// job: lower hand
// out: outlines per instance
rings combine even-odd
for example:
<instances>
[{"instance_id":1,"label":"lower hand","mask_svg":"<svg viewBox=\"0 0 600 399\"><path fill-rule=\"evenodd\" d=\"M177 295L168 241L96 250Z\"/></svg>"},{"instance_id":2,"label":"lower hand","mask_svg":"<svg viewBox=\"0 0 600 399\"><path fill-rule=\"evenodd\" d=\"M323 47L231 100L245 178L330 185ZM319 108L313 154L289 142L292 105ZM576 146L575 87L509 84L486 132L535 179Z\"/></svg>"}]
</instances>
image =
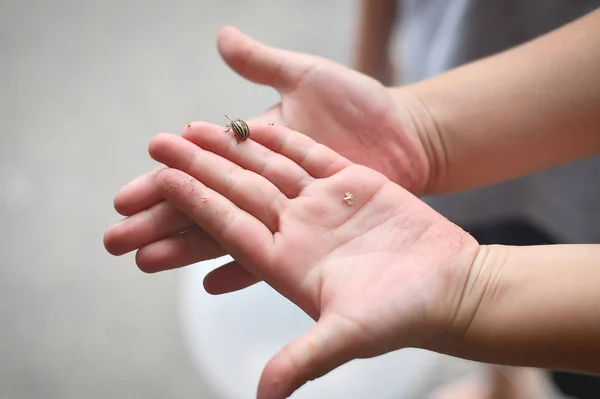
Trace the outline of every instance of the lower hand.
<instances>
[{"instance_id":1,"label":"lower hand","mask_svg":"<svg viewBox=\"0 0 600 399\"><path fill-rule=\"evenodd\" d=\"M153 159L168 166L155 175L154 184L158 194L195 225L178 240L162 243L163 256L176 256L184 240L193 240L199 249L231 254L236 263L222 266L208 274L205 281L208 289L222 292L242 288L261 278L317 321L311 330L282 349L267 365L263 372L258 389L259 399L284 399L309 380L316 378L353 359L370 357L405 347L435 347L467 325L472 307L464 303L463 293L480 246L473 238L381 173L354 163L303 135L280 126L253 123L251 139L238 145L233 137L223 133L222 127L196 122L185 139L175 135L160 134L151 141L149 149Z\"/></svg>"}]
</instances>

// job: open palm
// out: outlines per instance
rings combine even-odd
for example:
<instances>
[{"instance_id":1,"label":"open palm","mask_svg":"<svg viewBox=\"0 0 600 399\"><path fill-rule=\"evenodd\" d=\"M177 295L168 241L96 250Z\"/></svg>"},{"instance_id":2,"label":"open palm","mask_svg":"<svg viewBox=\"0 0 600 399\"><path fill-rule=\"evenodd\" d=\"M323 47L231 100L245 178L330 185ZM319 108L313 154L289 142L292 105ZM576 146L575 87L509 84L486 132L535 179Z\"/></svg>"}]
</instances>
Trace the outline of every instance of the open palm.
<instances>
[{"instance_id":1,"label":"open palm","mask_svg":"<svg viewBox=\"0 0 600 399\"><path fill-rule=\"evenodd\" d=\"M220 126L196 122L186 138L164 134L155 137L150 144L151 156L168 167L157 174L155 181L158 192L235 258L237 265L226 265L210 273L206 279L244 285L248 279L261 278L319 322L310 331L287 346L269 362L260 381L258 398L284 399L301 385L355 358L373 356L408 346L425 347L469 317L458 313L469 270L478 251L477 242L459 228L442 217L406 190L378 172L352 162L307 137L285 128L254 122L254 140L237 145L233 137L224 135Z\"/></svg>"},{"instance_id":2,"label":"open palm","mask_svg":"<svg viewBox=\"0 0 600 399\"><path fill-rule=\"evenodd\" d=\"M329 147L354 162L375 169L412 192L419 192L427 182L429 171L429 164L425 151L409 113L410 104L403 108L399 107L387 89L372 78L324 58L269 47L250 38L231 27L221 29L218 40L219 50L223 58L234 71L254 82L271 86L279 91L282 99L280 103L258 118L278 122L300 132Z\"/></svg>"},{"instance_id":3,"label":"open palm","mask_svg":"<svg viewBox=\"0 0 600 399\"><path fill-rule=\"evenodd\" d=\"M429 163L407 111L398 107L387 90L375 80L330 61L313 56L271 48L255 41L232 28L223 28L219 35L219 49L226 62L236 71L250 80L275 87L281 94L283 101L256 119L284 125L304 133L354 162L375 169L410 191L418 193L425 184L429 173ZM112 227L105 235L105 245L109 252L118 256L138 249L136 260L140 268L147 272L155 272L174 268L225 255L226 251L194 225L193 221L166 202L155 186L154 180L157 170L134 179L115 196L115 209L129 218ZM206 287L211 293L229 292L234 287L216 286L208 282ZM182 135L186 137L194 133L185 128Z\"/></svg>"}]
</instances>

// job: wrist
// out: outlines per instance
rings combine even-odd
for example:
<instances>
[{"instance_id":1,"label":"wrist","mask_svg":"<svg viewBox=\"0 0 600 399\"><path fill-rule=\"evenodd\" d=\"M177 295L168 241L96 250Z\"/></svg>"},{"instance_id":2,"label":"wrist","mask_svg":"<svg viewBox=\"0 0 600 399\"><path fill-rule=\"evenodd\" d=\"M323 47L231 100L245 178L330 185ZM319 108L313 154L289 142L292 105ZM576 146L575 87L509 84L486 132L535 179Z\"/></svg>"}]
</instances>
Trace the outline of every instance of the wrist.
<instances>
[{"instance_id":1,"label":"wrist","mask_svg":"<svg viewBox=\"0 0 600 399\"><path fill-rule=\"evenodd\" d=\"M482 315L490 314L490 309L493 305L493 299L504 290L503 271L510 247L498 245L479 245L477 252L467 270L462 284L459 288L458 298L454 302L451 320L446 322L445 327L437 340L426 348L437 352L469 359L477 360L470 355L470 347L474 344L468 340L478 333L473 334L473 329L479 322Z\"/></svg>"},{"instance_id":2,"label":"wrist","mask_svg":"<svg viewBox=\"0 0 600 399\"><path fill-rule=\"evenodd\" d=\"M447 159L446 145L443 140L441 125L435 118L426 104L416 92L409 86L389 87L388 89L398 108L408 114L409 122L420 144L424 151L428 166L428 172L421 190L417 195L429 195L438 193L437 187L447 173L448 164Z\"/></svg>"},{"instance_id":3,"label":"wrist","mask_svg":"<svg viewBox=\"0 0 600 399\"><path fill-rule=\"evenodd\" d=\"M454 321L434 350L446 354L480 362L600 373L600 366L597 361L600 351L600 323L597 314L600 301L598 264L600 245L562 245L516 246L488 245L482 246L469 273Z\"/></svg>"}]
</instances>

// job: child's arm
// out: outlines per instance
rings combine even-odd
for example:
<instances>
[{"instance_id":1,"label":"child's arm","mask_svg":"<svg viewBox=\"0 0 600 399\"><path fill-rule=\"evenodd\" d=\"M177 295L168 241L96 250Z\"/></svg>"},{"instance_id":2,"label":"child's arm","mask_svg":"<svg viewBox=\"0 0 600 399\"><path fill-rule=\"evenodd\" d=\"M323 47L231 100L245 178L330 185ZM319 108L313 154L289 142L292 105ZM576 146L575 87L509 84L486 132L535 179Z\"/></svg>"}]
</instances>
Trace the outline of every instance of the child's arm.
<instances>
[{"instance_id":1,"label":"child's arm","mask_svg":"<svg viewBox=\"0 0 600 399\"><path fill-rule=\"evenodd\" d=\"M552 369L565 369L583 372L600 373L600 245L548 245L527 247L481 246L479 258L472 269L463 300L462 315L475 315L456 320L456 336L446 345L434 349L455 356L491 363L530 366Z\"/></svg>"},{"instance_id":2,"label":"child's arm","mask_svg":"<svg viewBox=\"0 0 600 399\"><path fill-rule=\"evenodd\" d=\"M600 8L584 17L538 39L498 55L461 67L438 76L403 88L391 88L401 107L410 104L424 128L422 133L432 165L427 194L446 193L499 182L569 161L600 154Z\"/></svg>"}]
</instances>

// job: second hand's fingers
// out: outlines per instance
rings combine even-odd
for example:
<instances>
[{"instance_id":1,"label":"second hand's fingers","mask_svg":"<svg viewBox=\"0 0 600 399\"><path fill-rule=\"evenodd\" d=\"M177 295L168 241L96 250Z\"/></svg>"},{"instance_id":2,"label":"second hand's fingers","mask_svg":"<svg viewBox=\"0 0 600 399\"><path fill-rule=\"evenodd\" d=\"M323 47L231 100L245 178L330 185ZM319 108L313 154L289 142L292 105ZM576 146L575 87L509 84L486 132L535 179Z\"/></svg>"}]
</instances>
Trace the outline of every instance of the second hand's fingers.
<instances>
[{"instance_id":1,"label":"second hand's fingers","mask_svg":"<svg viewBox=\"0 0 600 399\"><path fill-rule=\"evenodd\" d=\"M163 200L162 196L157 192L154 182L155 176L166 167L161 166L134 179L119 190L115 196L114 201L115 210L123 216L130 216L147 209Z\"/></svg>"},{"instance_id":2,"label":"second hand's fingers","mask_svg":"<svg viewBox=\"0 0 600 399\"><path fill-rule=\"evenodd\" d=\"M284 157L289 159L298 165L314 178L327 178L339 172L339 171L352 164L349 160L345 158L330 148L319 143L305 135L280 125L269 125L263 122L249 122L252 134L251 138L273 152L280 154ZM340 143L340 147L343 147L343 143Z\"/></svg>"},{"instance_id":3,"label":"second hand's fingers","mask_svg":"<svg viewBox=\"0 0 600 399\"><path fill-rule=\"evenodd\" d=\"M185 172L230 200L240 208L250 213L262 222L273 232L278 231L279 223L279 216L287 204L288 199L278 188L265 178L253 172L249 171L230 161L212 152L207 151L180 137L173 135L161 134L152 139L149 148L149 152L154 159L168 166Z\"/></svg>"},{"instance_id":4,"label":"second hand's fingers","mask_svg":"<svg viewBox=\"0 0 600 399\"><path fill-rule=\"evenodd\" d=\"M254 216L239 208L227 198L203 184L191 176L179 170L169 168L158 174L156 178L157 188L169 203L173 204L190 218L203 230L213 237L227 253L232 255L236 260L247 260L249 265L259 265L263 268L249 271L261 278L272 271L267 270L270 264L270 260L274 238L269 228Z\"/></svg>"},{"instance_id":5,"label":"second hand's fingers","mask_svg":"<svg viewBox=\"0 0 600 399\"><path fill-rule=\"evenodd\" d=\"M141 248L136 255L136 262L141 271L148 273L154 273L186 266L196 263L226 255L225 250L211 237L195 225L194 227L184 233L169 237L153 243ZM244 269L237 262L232 261L215 269L206 275L204 281L205 290L210 294L217 295L237 291L248 287L260 281L259 279Z\"/></svg>"},{"instance_id":6,"label":"second hand's fingers","mask_svg":"<svg viewBox=\"0 0 600 399\"><path fill-rule=\"evenodd\" d=\"M214 295L224 294L244 289L261 281L261 280L243 268L237 262L232 261L210 272L205 276L204 283L204 287L207 292Z\"/></svg>"},{"instance_id":7,"label":"second hand's fingers","mask_svg":"<svg viewBox=\"0 0 600 399\"><path fill-rule=\"evenodd\" d=\"M152 243L139 249L136 255L136 263L141 270L147 273L153 273L182 267L210 259L214 259L226 255L224 249L211 237L198 227L194 226L184 233L174 235Z\"/></svg>"},{"instance_id":8,"label":"second hand's fingers","mask_svg":"<svg viewBox=\"0 0 600 399\"><path fill-rule=\"evenodd\" d=\"M137 213L117 223L108 229L104 236L104 244L108 252L114 255L122 255L135 250L158 240L184 231L193 226L193 221L183 213L167 202L162 201L150 208Z\"/></svg>"},{"instance_id":9,"label":"second hand's fingers","mask_svg":"<svg viewBox=\"0 0 600 399\"><path fill-rule=\"evenodd\" d=\"M251 139L238 145L232 137L223 133L223 127L203 122L195 122L190 124L188 128L183 131L182 137L204 149L227 159L245 169L250 170L266 178L289 198L295 198L299 193L310 181L314 180L303 168L288 158L264 146L253 139L263 134L263 130L272 129L279 129L279 126L275 127L263 122L249 122L252 133Z\"/></svg>"},{"instance_id":10,"label":"second hand's fingers","mask_svg":"<svg viewBox=\"0 0 600 399\"><path fill-rule=\"evenodd\" d=\"M317 58L267 46L251 38L232 27L223 27L219 33L217 41L220 54L227 64L236 72L245 78L257 83L271 86L279 90L284 91L293 88L301 78L317 65Z\"/></svg>"}]
</instances>

